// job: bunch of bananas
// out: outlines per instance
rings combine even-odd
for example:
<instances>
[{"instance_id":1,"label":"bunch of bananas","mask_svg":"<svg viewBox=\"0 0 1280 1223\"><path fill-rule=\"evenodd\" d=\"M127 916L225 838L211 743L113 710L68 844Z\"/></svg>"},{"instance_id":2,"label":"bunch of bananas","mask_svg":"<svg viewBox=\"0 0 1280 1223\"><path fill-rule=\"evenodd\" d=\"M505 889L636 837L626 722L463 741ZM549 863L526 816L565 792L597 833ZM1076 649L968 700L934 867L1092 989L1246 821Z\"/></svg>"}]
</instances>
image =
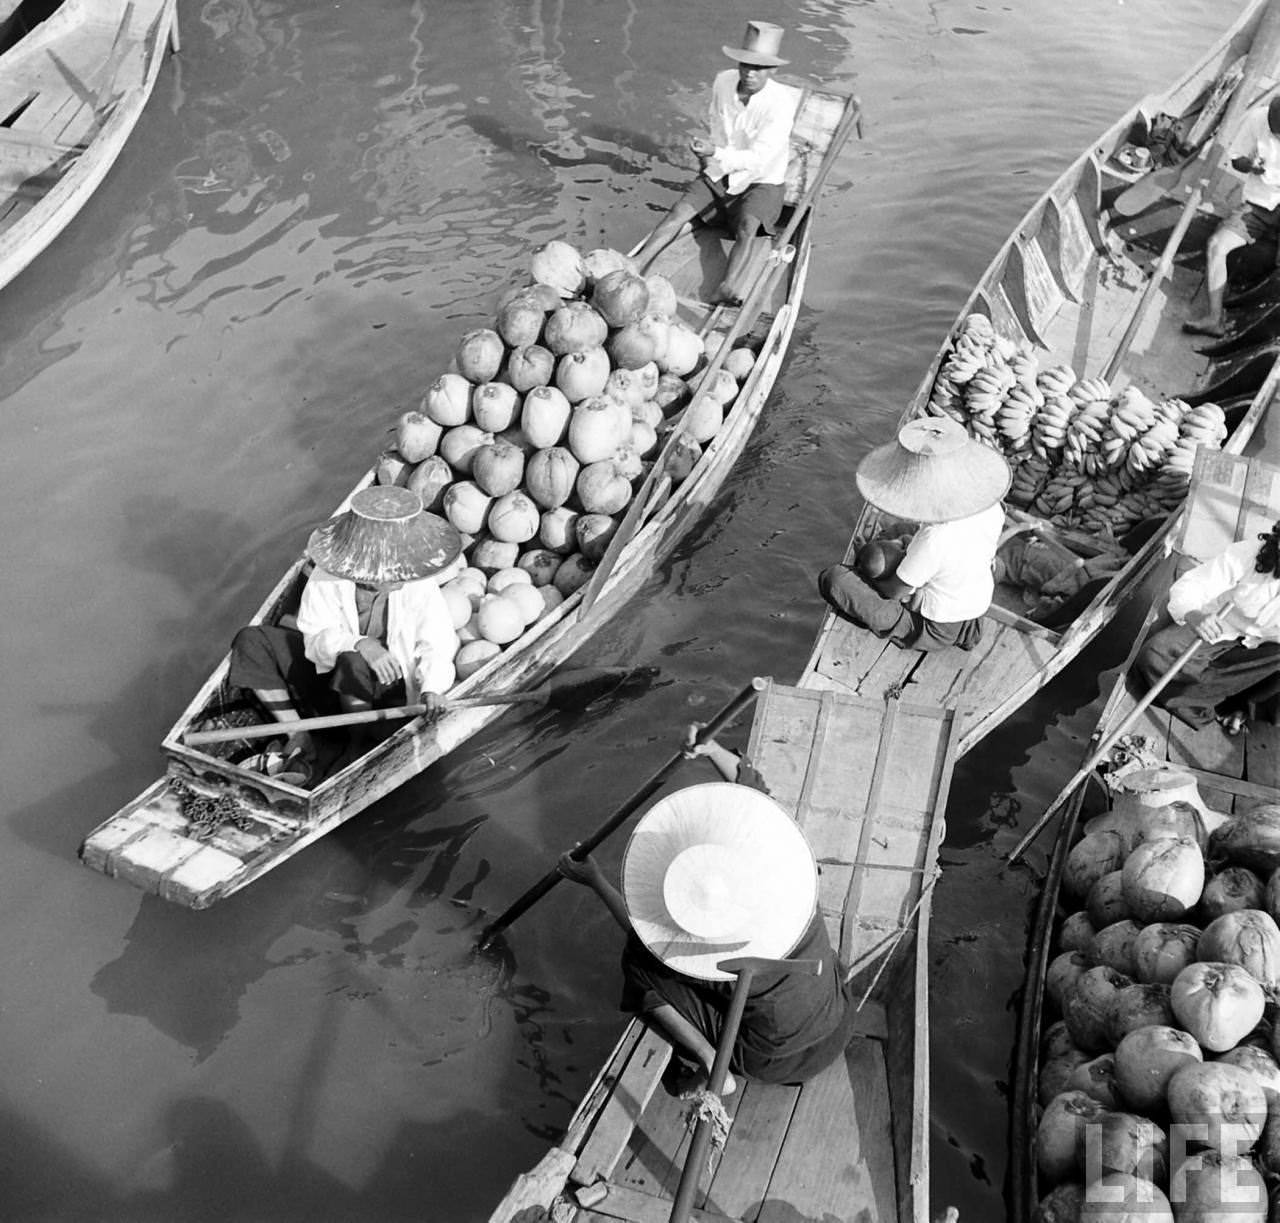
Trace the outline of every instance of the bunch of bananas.
<instances>
[{"instance_id":1,"label":"bunch of bananas","mask_svg":"<svg viewBox=\"0 0 1280 1223\"><path fill-rule=\"evenodd\" d=\"M941 367L939 377L947 379L954 387L962 386L987 365L989 345L970 332L964 331L957 337L953 349Z\"/></svg>"},{"instance_id":2,"label":"bunch of bananas","mask_svg":"<svg viewBox=\"0 0 1280 1223\"><path fill-rule=\"evenodd\" d=\"M1087 483L1088 478L1083 472L1060 470L1051 475L1031 506L1032 511L1045 518L1056 519L1060 516L1064 518L1068 517L1073 508L1078 491Z\"/></svg>"},{"instance_id":3,"label":"bunch of bananas","mask_svg":"<svg viewBox=\"0 0 1280 1223\"><path fill-rule=\"evenodd\" d=\"M1178 440L1177 426L1166 419L1158 419L1153 425L1129 444L1124 460L1125 465L1132 475L1139 477L1153 469L1159 469L1168 453L1174 448Z\"/></svg>"},{"instance_id":4,"label":"bunch of bananas","mask_svg":"<svg viewBox=\"0 0 1280 1223\"><path fill-rule=\"evenodd\" d=\"M1031 431L1033 422L1044 405L1044 396L1036 386L1033 373L1029 380L1019 374L1016 357L1010 368L1016 379L1012 387L1008 390L996 415L996 424L1007 451L1013 453L1027 449L1032 443Z\"/></svg>"},{"instance_id":5,"label":"bunch of bananas","mask_svg":"<svg viewBox=\"0 0 1280 1223\"><path fill-rule=\"evenodd\" d=\"M1214 403L1205 403L1193 408L1188 408L1179 420L1179 437L1193 442L1197 445L1202 444L1218 449L1226 437L1228 432L1223 411L1220 406Z\"/></svg>"},{"instance_id":6,"label":"bunch of bananas","mask_svg":"<svg viewBox=\"0 0 1280 1223\"><path fill-rule=\"evenodd\" d=\"M1022 508L1029 507L1043 491L1050 475L1051 467L1049 462L1037 456L1031 456L1026 458L1014 467L1011 485L1005 499Z\"/></svg>"},{"instance_id":7,"label":"bunch of bananas","mask_svg":"<svg viewBox=\"0 0 1280 1223\"><path fill-rule=\"evenodd\" d=\"M1106 473L1082 487L1076 498L1076 506L1083 510L1091 509L1097 507L1107 509L1117 504L1133 486L1125 477L1124 469L1120 468Z\"/></svg>"},{"instance_id":8,"label":"bunch of bananas","mask_svg":"<svg viewBox=\"0 0 1280 1223\"><path fill-rule=\"evenodd\" d=\"M1174 423L1178 424L1186 413L1190 411L1189 405L1184 401L1175 397L1171 397L1161 401L1156 407L1157 415Z\"/></svg>"},{"instance_id":9,"label":"bunch of bananas","mask_svg":"<svg viewBox=\"0 0 1280 1223\"><path fill-rule=\"evenodd\" d=\"M948 416L962 424L967 423L967 417L962 408L963 398L962 393L946 374L940 374L935 380L926 409L929 414L935 416Z\"/></svg>"},{"instance_id":10,"label":"bunch of bananas","mask_svg":"<svg viewBox=\"0 0 1280 1223\"><path fill-rule=\"evenodd\" d=\"M1063 463L1089 476L1098 476L1105 472L1107 465L1101 451L1102 436L1110 416L1111 406L1108 399L1095 398L1087 401L1076 399L1080 406L1069 422L1063 452ZM1076 387L1082 387L1085 383L1078 383ZM1072 398L1076 398L1073 389Z\"/></svg>"},{"instance_id":11,"label":"bunch of bananas","mask_svg":"<svg viewBox=\"0 0 1280 1223\"><path fill-rule=\"evenodd\" d=\"M982 441L997 442L996 418L1006 395L1016 383L1016 377L1005 363L1000 361L988 364L971 378L965 388L964 409L967 415L970 432Z\"/></svg>"},{"instance_id":12,"label":"bunch of bananas","mask_svg":"<svg viewBox=\"0 0 1280 1223\"><path fill-rule=\"evenodd\" d=\"M1065 443L1067 430L1076 407L1066 394L1058 392L1046 392L1044 403L1032 423L1032 436L1031 449L1037 457L1047 462L1054 462Z\"/></svg>"},{"instance_id":13,"label":"bunch of bananas","mask_svg":"<svg viewBox=\"0 0 1280 1223\"><path fill-rule=\"evenodd\" d=\"M1173 448L1166 454L1160 469L1161 474L1171 471L1180 472L1189 480L1194 464L1195 454L1198 443L1188 438L1180 438Z\"/></svg>"},{"instance_id":14,"label":"bunch of bananas","mask_svg":"<svg viewBox=\"0 0 1280 1223\"><path fill-rule=\"evenodd\" d=\"M1074 371L1068 366L1064 364L1039 371L1036 379L1038 387L1047 398L1058 395L1066 396L1077 380Z\"/></svg>"}]
</instances>

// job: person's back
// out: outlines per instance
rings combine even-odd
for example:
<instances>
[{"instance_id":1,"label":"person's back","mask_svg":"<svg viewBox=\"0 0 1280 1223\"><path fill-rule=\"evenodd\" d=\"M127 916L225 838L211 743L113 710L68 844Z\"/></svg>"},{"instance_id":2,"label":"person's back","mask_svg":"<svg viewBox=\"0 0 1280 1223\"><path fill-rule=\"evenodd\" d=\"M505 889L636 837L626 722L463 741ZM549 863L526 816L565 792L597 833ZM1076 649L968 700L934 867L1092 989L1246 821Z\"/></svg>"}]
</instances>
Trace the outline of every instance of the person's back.
<instances>
[{"instance_id":1,"label":"person's back","mask_svg":"<svg viewBox=\"0 0 1280 1223\"><path fill-rule=\"evenodd\" d=\"M998 503L971 516L951 521L924 525L912 540L896 572L899 579L919 591L919 609L924 616L933 621L961 621L982 616L990 606L994 590L992 566L1005 520L1002 504Z\"/></svg>"}]
</instances>

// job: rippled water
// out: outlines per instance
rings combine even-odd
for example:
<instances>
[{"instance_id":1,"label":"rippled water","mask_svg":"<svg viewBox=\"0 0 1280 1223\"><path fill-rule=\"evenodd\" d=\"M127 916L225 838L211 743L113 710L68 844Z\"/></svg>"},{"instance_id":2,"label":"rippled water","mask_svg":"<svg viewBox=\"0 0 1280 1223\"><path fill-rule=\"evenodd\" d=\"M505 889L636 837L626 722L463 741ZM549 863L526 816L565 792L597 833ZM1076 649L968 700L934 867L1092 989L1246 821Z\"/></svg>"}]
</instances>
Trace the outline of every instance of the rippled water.
<instances>
[{"instance_id":1,"label":"rippled water","mask_svg":"<svg viewBox=\"0 0 1280 1223\"><path fill-rule=\"evenodd\" d=\"M616 941L595 908L565 888L514 928L502 956L473 957L474 933L668 757L686 720L712 710L753 673L795 678L820 619L811 575L842 548L854 511L851 470L868 447L885 439L945 328L1008 229L1074 154L1138 95L1168 82L1238 11L1224 0L1021 0L1017 3L801 0L766 11L740 0L705 6L639 0L181 0L183 45L113 173L65 235L0 297L0 615L3 619L0 785L0 1199L8 1219L479 1220L557 1133L618 1031ZM379 447L385 426L440 372L461 332L486 320L491 296L547 237L627 247L656 217L683 176L672 157L727 42L758 15L783 21L793 67L861 94L866 132L841 158L821 214L806 309L760 430L700 530L581 661L658 665L657 685L579 716L510 716L474 744L222 906L194 915L83 870L74 855L84 834L158 775L160 738L318 518L328 513ZM934 1197L972 1219L1001 1218L1014 998L1033 879L1001 868L1011 823L1044 805L1074 766L1106 646L962 763L953 793L934 935Z\"/></svg>"}]
</instances>

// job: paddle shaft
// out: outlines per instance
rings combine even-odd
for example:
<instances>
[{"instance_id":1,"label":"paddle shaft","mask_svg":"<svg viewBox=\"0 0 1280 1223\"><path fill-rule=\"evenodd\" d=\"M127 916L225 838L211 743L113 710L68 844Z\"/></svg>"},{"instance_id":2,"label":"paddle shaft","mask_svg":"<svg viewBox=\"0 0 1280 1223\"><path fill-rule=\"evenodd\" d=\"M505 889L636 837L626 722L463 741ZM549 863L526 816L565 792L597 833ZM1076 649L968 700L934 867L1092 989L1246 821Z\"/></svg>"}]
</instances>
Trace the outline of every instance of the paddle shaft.
<instances>
[{"instance_id":1,"label":"paddle shaft","mask_svg":"<svg viewBox=\"0 0 1280 1223\"><path fill-rule=\"evenodd\" d=\"M184 743L194 746L238 740L287 735L298 732L350 726L419 716L428 710L425 704L410 704L402 706L373 709L239 727L229 727L206 731L193 731L184 735ZM522 693L506 693L449 700L445 710L526 703L546 703L550 691L545 687Z\"/></svg>"},{"instance_id":2,"label":"paddle shaft","mask_svg":"<svg viewBox=\"0 0 1280 1223\"><path fill-rule=\"evenodd\" d=\"M749 958L721 961L716 967L737 973L708 1082L708 1093L718 1097L722 1092L752 982L757 972L771 970L820 976L822 965L820 960L791 961ZM699 1118L692 1136L669 1218L669 1223L687 1223L701 1182L707 1149L712 1136L711 1123L704 1118Z\"/></svg>"},{"instance_id":3,"label":"paddle shaft","mask_svg":"<svg viewBox=\"0 0 1280 1223\"><path fill-rule=\"evenodd\" d=\"M674 770L687 758L687 749L682 749L671 757L604 822L592 833L574 846L570 853L574 859L583 860L655 794ZM478 945L481 950L486 949L496 936L511 925L556 886L563 878L554 866L534 885L525 892L482 932ZM695 744L705 744L735 718L754 697L757 690L754 682L745 686L697 733Z\"/></svg>"},{"instance_id":4,"label":"paddle shaft","mask_svg":"<svg viewBox=\"0 0 1280 1223\"><path fill-rule=\"evenodd\" d=\"M1139 302L1116 348L1100 374L1105 381L1110 382L1126 356L1139 330L1147 316L1165 279L1171 270L1175 256L1200 205L1204 192L1204 184L1200 183L1192 190L1166 243Z\"/></svg>"},{"instance_id":5,"label":"paddle shaft","mask_svg":"<svg viewBox=\"0 0 1280 1223\"><path fill-rule=\"evenodd\" d=\"M1015 862L1049 822L1079 784L1085 780L1100 761L1105 758L1122 736L1204 644L1203 640L1197 637L1174 661L1168 669L1076 772L1031 829L1008 856L1008 862Z\"/></svg>"},{"instance_id":6,"label":"paddle shaft","mask_svg":"<svg viewBox=\"0 0 1280 1223\"><path fill-rule=\"evenodd\" d=\"M785 227L772 244L771 256L774 264L765 277L757 277L733 324L701 378L690 404L686 407L637 493L591 578L584 588L580 607L583 614L594 604L627 545L640 528L657 499L651 496L652 487L666 475L665 466L677 440L683 433L689 410L708 390L727 357L734 341L740 336L777 281L786 263L782 257L801 223L810 211L835 159L834 154L843 146L860 115L860 106L856 98L849 97L828 149L813 179L797 202Z\"/></svg>"}]
</instances>

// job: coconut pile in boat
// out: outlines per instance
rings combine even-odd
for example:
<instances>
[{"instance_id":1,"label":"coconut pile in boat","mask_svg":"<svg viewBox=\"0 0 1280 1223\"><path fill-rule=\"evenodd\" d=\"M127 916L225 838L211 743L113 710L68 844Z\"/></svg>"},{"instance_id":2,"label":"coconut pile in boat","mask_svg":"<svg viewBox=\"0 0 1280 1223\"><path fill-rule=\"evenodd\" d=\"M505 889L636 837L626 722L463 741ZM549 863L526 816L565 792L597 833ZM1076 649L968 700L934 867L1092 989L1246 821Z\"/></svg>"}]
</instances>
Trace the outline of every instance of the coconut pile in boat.
<instances>
[{"instance_id":1,"label":"coconut pile in boat","mask_svg":"<svg viewBox=\"0 0 1280 1223\"><path fill-rule=\"evenodd\" d=\"M583 254L566 242L553 240L532 254L528 282L504 293L492 325L467 332L458 345L450 368L428 388L418 409L401 414L394 427L394 443L377 460L376 481L404 485L421 495L425 508L443 514L463 535L466 569L443 585L461 642L455 662L459 679L469 676L589 579L677 417L684 417L664 469L676 485L687 476L720 428L756 358L749 347L735 348L703 388L703 375L717 349L677 318L677 296L670 282L658 275L641 276L629 256L606 248Z\"/></svg>"},{"instance_id":2,"label":"coconut pile in boat","mask_svg":"<svg viewBox=\"0 0 1280 1223\"><path fill-rule=\"evenodd\" d=\"M1067 364L1041 369L1032 348L997 336L987 315L973 313L966 318L936 378L926 410L929 414L952 416L977 439L1001 451L1014 471L1007 500L1057 524L1115 538L1144 518L1166 515L1185 499L1198 445L1220 448L1228 433L1222 408L1210 402L1193 407L1174 397L1155 402L1131 384L1117 392L1101 377L1079 378Z\"/></svg>"},{"instance_id":3,"label":"coconut pile in boat","mask_svg":"<svg viewBox=\"0 0 1280 1223\"><path fill-rule=\"evenodd\" d=\"M1142 1220L1266 1222L1268 1181L1280 1173L1280 1035L1274 1027L1280 976L1280 804L1262 804L1228 818L1206 808L1192 775L1166 767L1134 767L1108 779L1115 792L1112 810L1089 821L1064 862L1056 956L1046 970L1046 1012L1058 1016L1043 1036L1038 1085L1037 1162L1043 1189L1037 1223L1132 1219L1139 1202Z\"/></svg>"}]
</instances>

